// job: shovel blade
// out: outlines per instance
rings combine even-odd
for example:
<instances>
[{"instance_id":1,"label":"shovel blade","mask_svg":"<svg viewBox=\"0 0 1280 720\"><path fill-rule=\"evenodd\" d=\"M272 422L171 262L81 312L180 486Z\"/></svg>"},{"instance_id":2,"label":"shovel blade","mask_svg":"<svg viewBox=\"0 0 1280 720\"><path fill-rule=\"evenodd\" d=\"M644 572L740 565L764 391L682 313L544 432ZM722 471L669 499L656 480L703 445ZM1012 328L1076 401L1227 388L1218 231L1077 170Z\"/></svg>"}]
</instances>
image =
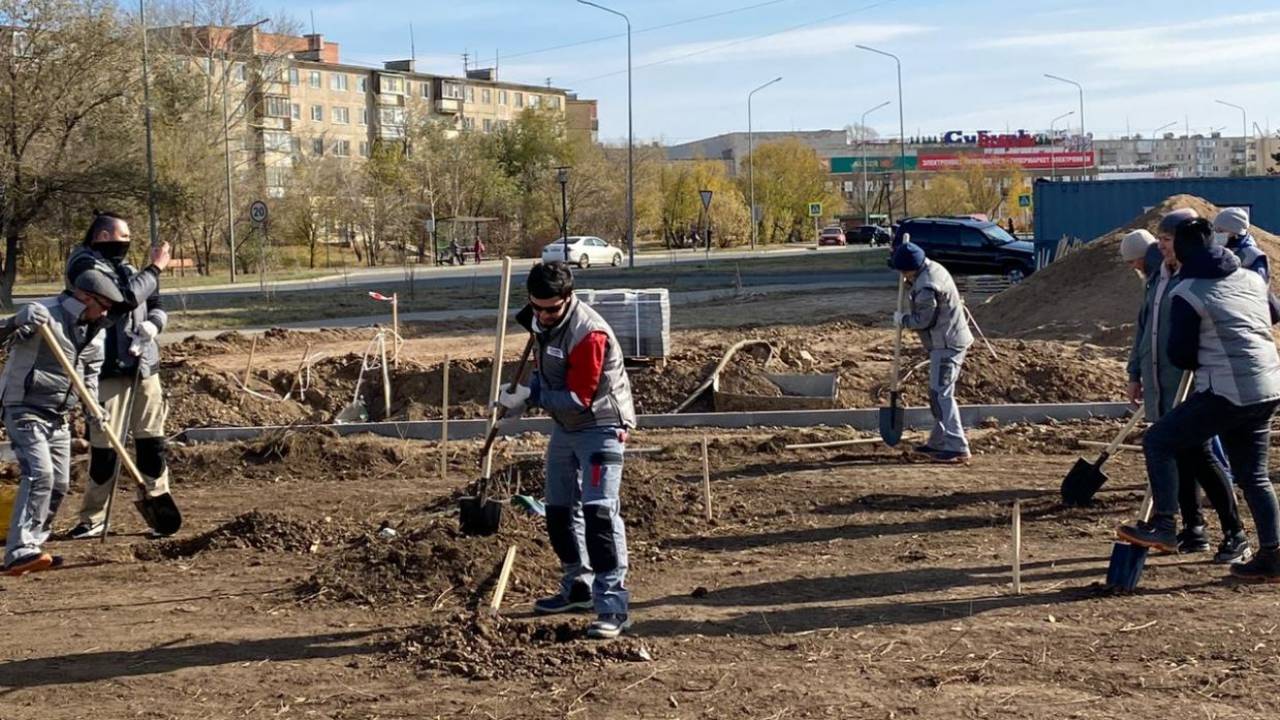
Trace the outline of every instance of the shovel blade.
<instances>
[{"instance_id":1,"label":"shovel blade","mask_svg":"<svg viewBox=\"0 0 1280 720\"><path fill-rule=\"evenodd\" d=\"M1131 592L1137 588L1143 572L1149 548L1122 542L1116 542L1113 546L1108 568L1106 586L1116 591Z\"/></svg>"},{"instance_id":2,"label":"shovel blade","mask_svg":"<svg viewBox=\"0 0 1280 720\"><path fill-rule=\"evenodd\" d=\"M879 409L879 428L881 437L885 444L891 447L895 446L900 442L904 427L904 411L900 402L900 392L894 391L890 393L890 405Z\"/></svg>"},{"instance_id":3,"label":"shovel blade","mask_svg":"<svg viewBox=\"0 0 1280 720\"><path fill-rule=\"evenodd\" d=\"M1083 459L1078 459L1064 479L1061 488L1062 500L1065 505L1074 506L1086 506L1092 503L1092 499L1096 493L1108 480L1108 476L1098 466Z\"/></svg>"},{"instance_id":4,"label":"shovel blade","mask_svg":"<svg viewBox=\"0 0 1280 720\"><path fill-rule=\"evenodd\" d=\"M183 521L182 515L171 494L165 492L164 494L135 501L135 505L150 528L163 535L171 535L177 533L181 528Z\"/></svg>"},{"instance_id":5,"label":"shovel blade","mask_svg":"<svg viewBox=\"0 0 1280 720\"><path fill-rule=\"evenodd\" d=\"M335 422L340 424L347 423L360 423L367 422L369 418L367 407L361 402L354 402L344 407L335 417Z\"/></svg>"},{"instance_id":6,"label":"shovel blade","mask_svg":"<svg viewBox=\"0 0 1280 720\"><path fill-rule=\"evenodd\" d=\"M465 496L459 499L459 508L460 530L464 535L477 536L486 536L495 534L500 527L502 511L502 504L496 500L474 496Z\"/></svg>"}]
</instances>

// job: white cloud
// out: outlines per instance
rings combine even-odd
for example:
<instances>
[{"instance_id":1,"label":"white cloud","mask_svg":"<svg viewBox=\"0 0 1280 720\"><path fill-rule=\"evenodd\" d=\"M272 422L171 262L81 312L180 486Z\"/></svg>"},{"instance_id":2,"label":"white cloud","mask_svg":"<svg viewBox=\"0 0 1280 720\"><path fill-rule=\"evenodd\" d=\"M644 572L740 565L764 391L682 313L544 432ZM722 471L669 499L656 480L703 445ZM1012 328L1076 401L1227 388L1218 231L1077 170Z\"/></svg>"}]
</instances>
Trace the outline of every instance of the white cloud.
<instances>
[{"instance_id":1,"label":"white cloud","mask_svg":"<svg viewBox=\"0 0 1280 720\"><path fill-rule=\"evenodd\" d=\"M747 60L773 60L816 57L839 53L846 53L857 43L884 43L904 37L926 33L933 29L927 26L911 24L881 24L847 23L843 24L800 29L763 37L748 36L709 41L668 45L646 53L636 60L636 65L660 63L669 64L718 63Z\"/></svg>"}]
</instances>

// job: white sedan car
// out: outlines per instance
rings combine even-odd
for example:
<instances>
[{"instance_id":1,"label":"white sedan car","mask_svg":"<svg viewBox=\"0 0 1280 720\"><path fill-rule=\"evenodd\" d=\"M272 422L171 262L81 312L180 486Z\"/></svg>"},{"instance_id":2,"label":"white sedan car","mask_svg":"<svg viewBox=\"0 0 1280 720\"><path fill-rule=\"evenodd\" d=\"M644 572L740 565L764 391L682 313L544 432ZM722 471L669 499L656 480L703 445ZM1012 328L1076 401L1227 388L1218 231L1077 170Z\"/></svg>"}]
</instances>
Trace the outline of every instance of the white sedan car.
<instances>
[{"instance_id":1,"label":"white sedan car","mask_svg":"<svg viewBox=\"0 0 1280 720\"><path fill-rule=\"evenodd\" d=\"M568 236L568 254L566 259L564 240L558 240L544 247L541 256L542 262L563 261L585 268L593 264L620 266L623 261L624 255L622 250L612 246L602 239L594 236Z\"/></svg>"}]
</instances>

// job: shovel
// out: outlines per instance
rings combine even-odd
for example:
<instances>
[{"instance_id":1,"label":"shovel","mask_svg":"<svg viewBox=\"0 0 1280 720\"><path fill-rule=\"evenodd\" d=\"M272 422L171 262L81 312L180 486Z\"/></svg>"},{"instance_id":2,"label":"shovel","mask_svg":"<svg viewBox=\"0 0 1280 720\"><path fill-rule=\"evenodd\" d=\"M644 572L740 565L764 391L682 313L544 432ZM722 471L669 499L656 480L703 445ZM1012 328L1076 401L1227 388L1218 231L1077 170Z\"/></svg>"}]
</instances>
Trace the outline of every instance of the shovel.
<instances>
[{"instance_id":1,"label":"shovel","mask_svg":"<svg viewBox=\"0 0 1280 720\"><path fill-rule=\"evenodd\" d=\"M1136 589L1142 575L1149 548L1125 542L1114 542L1109 561L1106 584L1109 589L1124 592L1131 592ZM1183 375L1175 400L1174 407L1184 401L1189 391L1194 372L1186 371ZM1152 498L1149 480L1147 488L1139 513L1139 522L1147 522L1150 518L1152 507Z\"/></svg>"},{"instance_id":2,"label":"shovel","mask_svg":"<svg viewBox=\"0 0 1280 720\"><path fill-rule=\"evenodd\" d=\"M466 535L491 535L498 530L501 520L502 503L488 497L487 493L493 464L487 461L490 451L499 431L499 421L505 417L506 407L500 407L494 417L480 455L483 465L482 475L477 485L476 494L459 498L460 530ZM530 335L511 382L508 386L508 392L513 391L521 380L531 355L535 342L534 336Z\"/></svg>"},{"instance_id":3,"label":"shovel","mask_svg":"<svg viewBox=\"0 0 1280 720\"><path fill-rule=\"evenodd\" d=\"M889 407L882 407L879 411L879 428L881 437L887 446L894 447L900 442L904 426L904 410L901 405L900 382L900 371L903 329L900 323L896 330L895 343L890 382ZM903 311L905 288L905 278L899 273L897 304L898 314Z\"/></svg>"},{"instance_id":4,"label":"shovel","mask_svg":"<svg viewBox=\"0 0 1280 720\"><path fill-rule=\"evenodd\" d=\"M178 532L182 524L182 516L170 492L153 497L146 495L146 485L138 469L118 436L110 426L96 398L91 395L80 376L66 356L49 326L44 324L38 326L44 341L69 378L75 391L91 418L98 423L128 474L143 491L143 499L135 503L150 527L162 534L169 535Z\"/></svg>"},{"instance_id":5,"label":"shovel","mask_svg":"<svg viewBox=\"0 0 1280 720\"><path fill-rule=\"evenodd\" d=\"M1094 463L1090 463L1083 458L1079 458L1064 479L1061 488L1063 503L1069 506L1086 506L1090 504L1094 495L1109 478L1103 471L1102 467L1134 428L1143 415L1141 403L1134 411L1130 419L1114 438L1112 442L1102 451Z\"/></svg>"}]
</instances>

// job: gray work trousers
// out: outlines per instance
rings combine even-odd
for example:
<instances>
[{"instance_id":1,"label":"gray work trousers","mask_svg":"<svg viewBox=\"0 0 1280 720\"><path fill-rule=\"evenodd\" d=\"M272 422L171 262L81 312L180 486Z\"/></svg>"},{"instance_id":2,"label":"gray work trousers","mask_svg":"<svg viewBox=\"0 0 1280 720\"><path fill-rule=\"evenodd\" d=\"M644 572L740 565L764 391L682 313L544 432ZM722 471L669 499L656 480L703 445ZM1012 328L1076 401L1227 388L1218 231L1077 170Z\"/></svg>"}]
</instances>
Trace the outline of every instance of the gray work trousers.
<instances>
[{"instance_id":1,"label":"gray work trousers","mask_svg":"<svg viewBox=\"0 0 1280 720\"><path fill-rule=\"evenodd\" d=\"M927 443L930 447L941 451L967 453L969 448L961 421L959 407L955 397L955 387L967 350L936 349L929 352L929 401L931 414L935 421Z\"/></svg>"},{"instance_id":2,"label":"gray work trousers","mask_svg":"<svg viewBox=\"0 0 1280 720\"><path fill-rule=\"evenodd\" d=\"M8 566L40 553L50 534L52 518L69 489L70 473L70 433L65 418L50 419L47 415L26 410L20 406L4 407L4 421L20 470L20 483L15 499L6 541L4 564Z\"/></svg>"}]
</instances>

